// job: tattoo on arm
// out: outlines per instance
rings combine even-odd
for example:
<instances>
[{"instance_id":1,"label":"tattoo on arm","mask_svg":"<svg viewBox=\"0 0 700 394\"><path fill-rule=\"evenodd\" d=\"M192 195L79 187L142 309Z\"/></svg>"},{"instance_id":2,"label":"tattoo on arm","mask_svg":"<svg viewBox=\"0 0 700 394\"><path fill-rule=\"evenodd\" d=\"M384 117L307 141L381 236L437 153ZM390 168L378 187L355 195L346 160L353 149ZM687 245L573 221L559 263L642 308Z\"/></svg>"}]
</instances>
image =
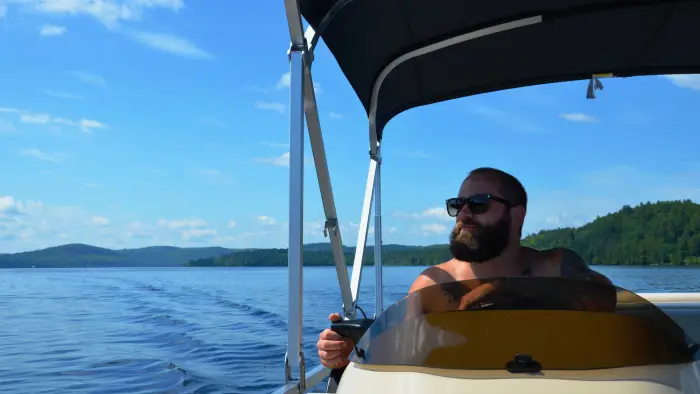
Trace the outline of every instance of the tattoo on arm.
<instances>
[{"instance_id":1,"label":"tattoo on arm","mask_svg":"<svg viewBox=\"0 0 700 394\"><path fill-rule=\"evenodd\" d=\"M600 281L605 283L612 284L608 278L601 274L591 269L581 257L575 252L569 249L565 249L560 264L561 276L566 277L575 277L585 279Z\"/></svg>"},{"instance_id":2,"label":"tattoo on arm","mask_svg":"<svg viewBox=\"0 0 700 394\"><path fill-rule=\"evenodd\" d=\"M564 249L564 252L560 262L561 275L565 277L588 277L591 275L592 271L585 262L578 254L573 251L569 249Z\"/></svg>"}]
</instances>

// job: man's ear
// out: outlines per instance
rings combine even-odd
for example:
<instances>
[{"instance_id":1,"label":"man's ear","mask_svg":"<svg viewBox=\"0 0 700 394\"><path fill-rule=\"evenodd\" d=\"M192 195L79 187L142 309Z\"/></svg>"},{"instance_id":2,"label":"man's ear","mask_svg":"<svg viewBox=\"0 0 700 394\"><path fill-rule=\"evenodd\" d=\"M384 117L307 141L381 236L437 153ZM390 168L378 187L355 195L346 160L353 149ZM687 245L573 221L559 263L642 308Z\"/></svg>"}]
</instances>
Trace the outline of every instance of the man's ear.
<instances>
[{"instance_id":1,"label":"man's ear","mask_svg":"<svg viewBox=\"0 0 700 394\"><path fill-rule=\"evenodd\" d=\"M522 206L518 206L511 209L511 214L513 219L517 221L521 228L524 224L524 223L526 212L525 208Z\"/></svg>"}]
</instances>

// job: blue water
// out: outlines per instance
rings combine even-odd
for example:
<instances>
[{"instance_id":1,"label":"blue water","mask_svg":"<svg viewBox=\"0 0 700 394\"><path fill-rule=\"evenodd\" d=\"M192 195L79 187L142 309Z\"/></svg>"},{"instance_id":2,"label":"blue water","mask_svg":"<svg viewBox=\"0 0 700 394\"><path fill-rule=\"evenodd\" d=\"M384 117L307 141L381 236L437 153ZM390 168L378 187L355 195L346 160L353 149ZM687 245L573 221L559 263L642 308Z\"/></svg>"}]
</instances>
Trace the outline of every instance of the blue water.
<instances>
[{"instance_id":1,"label":"blue water","mask_svg":"<svg viewBox=\"0 0 700 394\"><path fill-rule=\"evenodd\" d=\"M173 268L169 269L0 269L0 392L29 394L54 393L246 393L267 393L283 383L283 362L286 340L287 300L287 273L285 269L269 268ZM328 313L339 311L340 297L334 268L305 268L304 310L305 314L303 338L308 367L318 366L315 344L319 332L328 325ZM700 291L700 269L652 267L636 268L596 268L614 280L617 285L638 292L673 292ZM391 267L384 270L385 306L404 296L422 267ZM373 314L374 272L368 268L363 274L361 305L368 314Z\"/></svg>"}]
</instances>

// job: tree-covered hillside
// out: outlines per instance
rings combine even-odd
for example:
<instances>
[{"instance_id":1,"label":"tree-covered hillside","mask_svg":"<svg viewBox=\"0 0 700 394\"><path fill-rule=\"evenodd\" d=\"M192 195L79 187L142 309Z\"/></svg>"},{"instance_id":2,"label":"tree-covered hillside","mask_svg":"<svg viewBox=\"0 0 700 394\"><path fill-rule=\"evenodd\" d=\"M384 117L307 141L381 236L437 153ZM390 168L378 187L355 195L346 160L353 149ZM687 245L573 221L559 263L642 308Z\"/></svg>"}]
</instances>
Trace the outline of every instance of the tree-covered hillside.
<instances>
[{"instance_id":1,"label":"tree-covered hillside","mask_svg":"<svg viewBox=\"0 0 700 394\"><path fill-rule=\"evenodd\" d=\"M567 247L577 252L588 262L592 264L619 265L649 265L653 264L692 265L700 264L700 205L689 200L668 202L644 203L635 207L625 206L617 212L601 217L579 228L565 228L539 232L524 239L523 244L538 249L545 249L555 247Z\"/></svg>"},{"instance_id":2,"label":"tree-covered hillside","mask_svg":"<svg viewBox=\"0 0 700 394\"><path fill-rule=\"evenodd\" d=\"M601 217L579 228L563 228L552 230L544 230L523 239L523 244L538 249L547 249L557 247L568 247L579 253L589 264L624 265L643 265L658 264L681 265L700 265L700 205L688 200L651 203L644 203L635 207L625 206L617 212ZM259 249L235 252L217 257L192 261L187 265L194 266L287 266L287 249ZM451 257L447 245L436 245L425 247L414 247L395 245L384 245L383 250L384 265L433 265L446 261ZM304 264L310 266L327 266L334 265L329 243L305 245ZM368 246L364 255L364 264L373 265L374 261L373 246ZM345 247L345 263L351 266L354 256L354 248Z\"/></svg>"}]
</instances>

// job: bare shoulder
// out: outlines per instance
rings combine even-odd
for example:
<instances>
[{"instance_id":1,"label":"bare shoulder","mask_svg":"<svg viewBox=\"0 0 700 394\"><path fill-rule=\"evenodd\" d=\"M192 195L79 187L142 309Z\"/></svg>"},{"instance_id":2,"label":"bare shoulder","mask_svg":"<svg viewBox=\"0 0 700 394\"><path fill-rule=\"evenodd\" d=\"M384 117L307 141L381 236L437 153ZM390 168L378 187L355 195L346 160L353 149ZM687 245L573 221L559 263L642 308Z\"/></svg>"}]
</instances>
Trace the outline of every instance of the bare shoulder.
<instances>
[{"instance_id":1,"label":"bare shoulder","mask_svg":"<svg viewBox=\"0 0 700 394\"><path fill-rule=\"evenodd\" d=\"M560 271L560 275L564 277L574 277L600 281L610 284L613 284L607 277L600 273L591 269L581 256L571 249L565 248L554 248L547 251L553 255L558 263Z\"/></svg>"},{"instance_id":2,"label":"bare shoulder","mask_svg":"<svg viewBox=\"0 0 700 394\"><path fill-rule=\"evenodd\" d=\"M423 271L412 284L409 290L409 294L424 288L434 285L454 281L454 277L451 275L450 262L446 262L428 268Z\"/></svg>"}]
</instances>

